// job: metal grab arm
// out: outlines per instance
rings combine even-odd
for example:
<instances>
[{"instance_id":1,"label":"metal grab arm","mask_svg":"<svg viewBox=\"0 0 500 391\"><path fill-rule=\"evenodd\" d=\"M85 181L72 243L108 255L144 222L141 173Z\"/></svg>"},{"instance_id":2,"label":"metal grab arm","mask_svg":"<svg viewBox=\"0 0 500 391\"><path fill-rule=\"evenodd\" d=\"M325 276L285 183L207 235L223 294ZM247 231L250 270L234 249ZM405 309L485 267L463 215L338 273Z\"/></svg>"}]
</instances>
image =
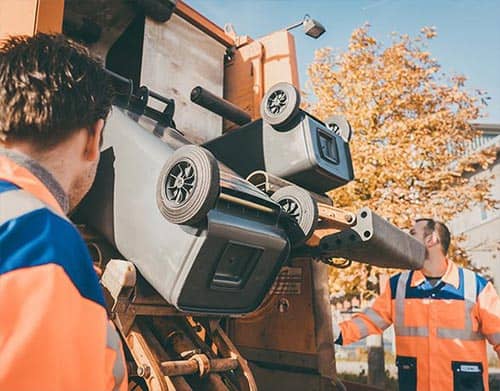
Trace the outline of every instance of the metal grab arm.
<instances>
[{"instance_id":1,"label":"metal grab arm","mask_svg":"<svg viewBox=\"0 0 500 391\"><path fill-rule=\"evenodd\" d=\"M421 269L426 255L425 246L419 241L367 208L362 208L356 215L356 224L349 228L324 237L320 241L317 248L318 257L334 257L343 258L382 267L406 269Z\"/></svg>"}]
</instances>

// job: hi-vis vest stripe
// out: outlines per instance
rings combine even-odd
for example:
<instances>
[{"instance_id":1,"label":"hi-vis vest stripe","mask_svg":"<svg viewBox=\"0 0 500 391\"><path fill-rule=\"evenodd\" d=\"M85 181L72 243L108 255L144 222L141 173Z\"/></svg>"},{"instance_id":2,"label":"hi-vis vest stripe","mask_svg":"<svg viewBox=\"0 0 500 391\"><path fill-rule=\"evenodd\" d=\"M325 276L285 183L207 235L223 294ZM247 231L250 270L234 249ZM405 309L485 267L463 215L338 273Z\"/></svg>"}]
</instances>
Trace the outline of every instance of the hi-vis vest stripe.
<instances>
[{"instance_id":1,"label":"hi-vis vest stripe","mask_svg":"<svg viewBox=\"0 0 500 391\"><path fill-rule=\"evenodd\" d=\"M467 269L462 269L464 276L463 280L464 282L465 317L465 325L463 330L444 328L438 328L437 333L438 337L442 338L466 340L481 340L485 338L479 333L473 331L472 311L476 302L477 294L477 286L475 273Z\"/></svg>"},{"instance_id":2,"label":"hi-vis vest stripe","mask_svg":"<svg viewBox=\"0 0 500 391\"><path fill-rule=\"evenodd\" d=\"M399 278L396 292L395 303L395 332L397 336L409 336L428 337L428 329L425 327L411 327L405 326L404 322L405 316L405 306L406 286L411 272L402 272Z\"/></svg>"},{"instance_id":3,"label":"hi-vis vest stripe","mask_svg":"<svg viewBox=\"0 0 500 391\"><path fill-rule=\"evenodd\" d=\"M18 188L0 193L0 225L33 211L46 208L50 210L55 214L64 219L67 220L66 216L51 208L38 199L33 196L29 193Z\"/></svg>"},{"instance_id":4,"label":"hi-vis vest stripe","mask_svg":"<svg viewBox=\"0 0 500 391\"><path fill-rule=\"evenodd\" d=\"M369 335L369 331L367 326L365 322L360 318L356 317L355 316L352 320L353 323L358 327L360 335L360 338L363 338Z\"/></svg>"},{"instance_id":5,"label":"hi-vis vest stripe","mask_svg":"<svg viewBox=\"0 0 500 391\"><path fill-rule=\"evenodd\" d=\"M376 311L371 308L367 308L361 312L368 317L377 327L383 330L390 326L390 323L386 322ZM352 322L356 325L359 330L360 338L363 338L370 335L370 331L367 325L363 319L356 317L352 318Z\"/></svg>"},{"instance_id":6,"label":"hi-vis vest stripe","mask_svg":"<svg viewBox=\"0 0 500 391\"><path fill-rule=\"evenodd\" d=\"M121 358L121 342L117 332L112 323L108 321L107 328L107 347L117 353L114 363L113 369L112 371L115 383L114 386L113 391L118 391L124 379L125 375L125 367L123 362Z\"/></svg>"},{"instance_id":7,"label":"hi-vis vest stripe","mask_svg":"<svg viewBox=\"0 0 500 391\"><path fill-rule=\"evenodd\" d=\"M363 312L364 314L370 318L375 325L381 329L385 329L389 327L390 323L386 322L376 311L371 308L366 308Z\"/></svg>"}]
</instances>

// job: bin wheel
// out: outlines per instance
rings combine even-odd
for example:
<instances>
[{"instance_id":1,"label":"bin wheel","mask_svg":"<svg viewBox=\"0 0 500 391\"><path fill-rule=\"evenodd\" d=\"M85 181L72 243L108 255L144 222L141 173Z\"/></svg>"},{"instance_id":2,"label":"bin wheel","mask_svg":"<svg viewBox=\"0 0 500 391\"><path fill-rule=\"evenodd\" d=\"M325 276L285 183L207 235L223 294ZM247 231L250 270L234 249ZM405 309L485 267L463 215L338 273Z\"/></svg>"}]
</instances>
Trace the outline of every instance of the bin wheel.
<instances>
[{"instance_id":1,"label":"bin wheel","mask_svg":"<svg viewBox=\"0 0 500 391\"><path fill-rule=\"evenodd\" d=\"M316 228L318 219L318 209L316 201L312 197L308 191L296 186L286 186L276 191L271 197L274 200L279 203L283 211L295 218L305 237L304 242L310 238Z\"/></svg>"},{"instance_id":2,"label":"bin wheel","mask_svg":"<svg viewBox=\"0 0 500 391\"><path fill-rule=\"evenodd\" d=\"M281 82L271 87L264 96L261 102L260 109L263 120L273 126L278 127L283 126L290 122L299 113L300 99L300 95L297 89L290 83Z\"/></svg>"},{"instance_id":3,"label":"bin wheel","mask_svg":"<svg viewBox=\"0 0 500 391\"><path fill-rule=\"evenodd\" d=\"M349 122L347 120L343 115L332 115L324 121L327 127L337 134L347 143L351 140L352 136L352 129Z\"/></svg>"},{"instance_id":4,"label":"bin wheel","mask_svg":"<svg viewBox=\"0 0 500 391\"><path fill-rule=\"evenodd\" d=\"M201 147L193 145L186 145L176 150L162 168L157 186L157 204L163 216L171 223L185 225L192 225L201 221L214 206L219 193L220 175L217 160L209 151Z\"/></svg>"}]
</instances>

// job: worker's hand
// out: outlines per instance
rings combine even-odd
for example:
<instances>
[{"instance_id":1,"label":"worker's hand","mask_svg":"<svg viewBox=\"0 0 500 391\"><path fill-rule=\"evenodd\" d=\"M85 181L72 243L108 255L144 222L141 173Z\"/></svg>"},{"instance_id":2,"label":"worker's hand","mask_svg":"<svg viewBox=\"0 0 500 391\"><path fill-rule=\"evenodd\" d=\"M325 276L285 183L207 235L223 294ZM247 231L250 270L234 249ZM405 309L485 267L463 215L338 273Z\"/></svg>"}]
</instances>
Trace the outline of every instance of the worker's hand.
<instances>
[{"instance_id":1,"label":"worker's hand","mask_svg":"<svg viewBox=\"0 0 500 391\"><path fill-rule=\"evenodd\" d=\"M339 319L341 319L339 311L335 309L332 309L332 319L333 335L333 339L334 343L335 343L341 334L341 330L339 324Z\"/></svg>"},{"instance_id":2,"label":"worker's hand","mask_svg":"<svg viewBox=\"0 0 500 391\"><path fill-rule=\"evenodd\" d=\"M334 319L333 322L333 340L334 342L339 338L341 331L339 324Z\"/></svg>"}]
</instances>

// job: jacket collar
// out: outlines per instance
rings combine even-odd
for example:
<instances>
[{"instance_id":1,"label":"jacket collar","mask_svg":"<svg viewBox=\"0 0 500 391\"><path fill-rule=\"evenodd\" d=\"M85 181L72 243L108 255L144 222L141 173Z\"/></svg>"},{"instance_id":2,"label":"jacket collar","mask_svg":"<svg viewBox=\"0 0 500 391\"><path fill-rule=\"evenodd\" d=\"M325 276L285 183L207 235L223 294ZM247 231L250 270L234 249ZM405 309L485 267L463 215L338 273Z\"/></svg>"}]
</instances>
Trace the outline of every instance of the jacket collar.
<instances>
[{"instance_id":1,"label":"jacket collar","mask_svg":"<svg viewBox=\"0 0 500 391\"><path fill-rule=\"evenodd\" d=\"M69 210L69 202L68 197L60 185L50 172L48 171L37 162L29 157L21 153L6 149L0 147L0 178L8 181L31 193L44 202L64 214L67 214Z\"/></svg>"},{"instance_id":2,"label":"jacket collar","mask_svg":"<svg viewBox=\"0 0 500 391\"><path fill-rule=\"evenodd\" d=\"M458 290L459 284L459 273L458 268L455 263L448 259L447 260L448 265L446 271L441 280L442 281L453 286ZM419 285L426 281L426 277L424 275L420 270L413 271L411 282L411 288Z\"/></svg>"}]
</instances>

